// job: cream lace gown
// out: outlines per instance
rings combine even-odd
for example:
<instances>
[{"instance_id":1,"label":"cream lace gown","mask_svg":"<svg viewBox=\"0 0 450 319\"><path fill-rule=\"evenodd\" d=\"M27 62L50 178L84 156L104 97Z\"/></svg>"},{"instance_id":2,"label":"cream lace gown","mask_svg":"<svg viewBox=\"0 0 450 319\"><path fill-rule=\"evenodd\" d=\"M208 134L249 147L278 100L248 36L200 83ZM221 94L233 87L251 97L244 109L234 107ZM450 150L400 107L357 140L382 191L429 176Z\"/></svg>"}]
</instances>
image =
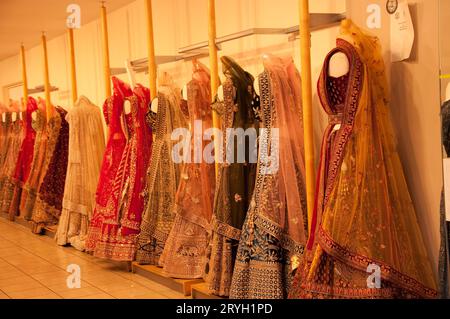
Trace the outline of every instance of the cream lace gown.
<instances>
[{"instance_id":1,"label":"cream lace gown","mask_svg":"<svg viewBox=\"0 0 450 319\"><path fill-rule=\"evenodd\" d=\"M81 97L74 107L67 114L66 119L70 126L69 137L69 154L67 172L63 202L63 208L57 232L55 238L58 245L65 245L70 244L78 250L84 250L89 222L91 216L95 205L95 195L103 153L105 146L105 141L103 129L102 116L100 108L94 105L85 97Z\"/></svg>"}]
</instances>

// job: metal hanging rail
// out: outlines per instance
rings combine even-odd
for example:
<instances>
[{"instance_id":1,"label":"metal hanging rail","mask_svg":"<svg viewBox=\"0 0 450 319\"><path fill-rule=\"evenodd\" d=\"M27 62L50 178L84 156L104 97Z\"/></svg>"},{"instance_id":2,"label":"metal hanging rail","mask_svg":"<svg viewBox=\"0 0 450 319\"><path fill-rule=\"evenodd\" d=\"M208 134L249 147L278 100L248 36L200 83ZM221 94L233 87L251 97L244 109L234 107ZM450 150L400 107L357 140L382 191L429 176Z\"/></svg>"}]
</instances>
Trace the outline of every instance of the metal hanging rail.
<instances>
[{"instance_id":1,"label":"metal hanging rail","mask_svg":"<svg viewBox=\"0 0 450 319\"><path fill-rule=\"evenodd\" d=\"M185 54L172 56L170 55L166 55L156 56L155 59L157 65L171 63L183 60L191 60L195 58L200 58L209 56L208 50L201 50L198 52L193 52ZM130 62L132 70L137 73L148 72L148 58L144 58L131 61ZM128 73L126 68L111 68L111 75L116 75Z\"/></svg>"},{"instance_id":2,"label":"metal hanging rail","mask_svg":"<svg viewBox=\"0 0 450 319\"><path fill-rule=\"evenodd\" d=\"M216 44L219 50L221 50L221 44L243 38L258 35L289 35L288 41L293 41L298 38L299 32L300 30L299 25L287 28L253 28L216 38ZM155 57L157 65L176 62L182 60L188 60L196 58L207 57L208 55L208 41L204 41L199 43L183 47L178 50L179 55L157 56ZM345 13L338 14L334 13L310 13L310 30L315 31L329 27L337 24L341 21L346 18ZM148 58L141 58L130 62L133 71L137 73L148 72ZM126 68L111 68L111 75L116 75L128 73Z\"/></svg>"},{"instance_id":3,"label":"metal hanging rail","mask_svg":"<svg viewBox=\"0 0 450 319\"><path fill-rule=\"evenodd\" d=\"M39 85L34 88L30 89L28 89L28 94L32 94L41 93L45 92L45 86L43 85ZM58 91L60 89L54 86L50 86L50 92Z\"/></svg>"},{"instance_id":4,"label":"metal hanging rail","mask_svg":"<svg viewBox=\"0 0 450 319\"><path fill-rule=\"evenodd\" d=\"M216 45L218 45L235 40L246 37L257 35L286 35L293 34L297 36L299 32L299 25L288 28L253 28L224 36L216 38ZM345 18L345 14L325 13L312 13L310 16L310 29L314 31L329 27L339 22ZM209 42L205 41L196 44L180 48L178 51L181 54L197 50L207 47Z\"/></svg>"}]
</instances>

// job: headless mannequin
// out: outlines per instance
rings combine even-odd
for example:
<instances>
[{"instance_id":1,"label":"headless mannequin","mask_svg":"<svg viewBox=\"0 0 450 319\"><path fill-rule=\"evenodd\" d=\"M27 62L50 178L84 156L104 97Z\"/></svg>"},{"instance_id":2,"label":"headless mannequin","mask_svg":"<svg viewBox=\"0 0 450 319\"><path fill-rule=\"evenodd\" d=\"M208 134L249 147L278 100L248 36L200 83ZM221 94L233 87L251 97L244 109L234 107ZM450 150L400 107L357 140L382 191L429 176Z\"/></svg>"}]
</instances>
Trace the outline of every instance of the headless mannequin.
<instances>
[{"instance_id":1,"label":"headless mannequin","mask_svg":"<svg viewBox=\"0 0 450 319\"><path fill-rule=\"evenodd\" d=\"M18 118L18 114L20 111L19 106L16 102L12 101L10 101L11 103L12 114L11 119L12 117L12 122L16 122L16 121Z\"/></svg>"},{"instance_id":2,"label":"headless mannequin","mask_svg":"<svg viewBox=\"0 0 450 319\"><path fill-rule=\"evenodd\" d=\"M131 104L129 100L125 100L124 105L124 110L125 114L130 114L131 110Z\"/></svg>"},{"instance_id":3,"label":"headless mannequin","mask_svg":"<svg viewBox=\"0 0 450 319\"><path fill-rule=\"evenodd\" d=\"M159 100L158 97L157 97L153 98L153 99L151 103L151 111L155 113L159 112L158 111Z\"/></svg>"},{"instance_id":4,"label":"headless mannequin","mask_svg":"<svg viewBox=\"0 0 450 319\"><path fill-rule=\"evenodd\" d=\"M151 111L155 113L159 112L158 111L158 106L159 100L157 97L153 99L151 103Z\"/></svg>"},{"instance_id":5,"label":"headless mannequin","mask_svg":"<svg viewBox=\"0 0 450 319\"><path fill-rule=\"evenodd\" d=\"M344 53L340 52L336 52L330 59L329 63L328 74L330 77L337 78L341 77L349 73L350 69L350 65L349 61L347 57ZM340 129L341 125L339 124L335 126L333 130L336 131Z\"/></svg>"}]
</instances>

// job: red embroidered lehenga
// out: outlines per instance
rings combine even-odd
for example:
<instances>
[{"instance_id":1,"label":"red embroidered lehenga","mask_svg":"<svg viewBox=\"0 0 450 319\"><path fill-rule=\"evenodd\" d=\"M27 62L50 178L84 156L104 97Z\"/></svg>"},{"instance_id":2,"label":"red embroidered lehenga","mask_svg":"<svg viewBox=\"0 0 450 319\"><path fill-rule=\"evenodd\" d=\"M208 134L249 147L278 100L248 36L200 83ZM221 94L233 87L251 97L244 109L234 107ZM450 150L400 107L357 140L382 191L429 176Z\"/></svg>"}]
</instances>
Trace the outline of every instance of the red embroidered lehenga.
<instances>
[{"instance_id":1,"label":"red embroidered lehenga","mask_svg":"<svg viewBox=\"0 0 450 319\"><path fill-rule=\"evenodd\" d=\"M38 189L42 178L45 173L47 164L45 162L48 140L47 136L45 104L44 101L40 101L38 105L38 109L35 111L37 116L33 119L31 124L36 134L33 152L33 158L31 163L29 176L23 186L20 201L20 217L26 220L30 220L31 218L35 203Z\"/></svg>"},{"instance_id":2,"label":"red embroidered lehenga","mask_svg":"<svg viewBox=\"0 0 450 319\"><path fill-rule=\"evenodd\" d=\"M34 148L36 133L32 125L32 113L37 110L38 106L36 101L33 97L29 97L28 100L24 123L25 135L20 151L14 175L12 181L14 188L12 192L12 198L9 210L9 216L12 221L17 214L18 216L21 195L23 186L29 177L34 153Z\"/></svg>"},{"instance_id":3,"label":"red embroidered lehenga","mask_svg":"<svg viewBox=\"0 0 450 319\"><path fill-rule=\"evenodd\" d=\"M115 178L111 195L107 204L108 211L103 216L100 239L97 243L94 252L94 256L120 261L130 261L134 260L144 205L144 198L143 194L145 181L145 175L151 152L151 129L146 123L145 117L150 99L149 90L139 85L134 90L132 96L125 98L131 105L131 113L123 115L123 124L127 141Z\"/></svg>"},{"instance_id":4,"label":"red embroidered lehenga","mask_svg":"<svg viewBox=\"0 0 450 319\"><path fill-rule=\"evenodd\" d=\"M295 298L433 298L437 296L435 279L405 180L401 163L396 149L395 138L389 117L387 80L379 40L365 33L347 19L342 24L340 37L337 41L337 48L333 49L327 57L318 84L318 91L321 102L330 119L330 124L324 135L317 188L316 200L307 250L305 266L298 269L290 297ZM345 53L350 63L350 72L341 78L334 78L328 75L329 59L337 52ZM367 283L377 266L380 270L381 287L370 288Z\"/></svg>"},{"instance_id":5,"label":"red embroidered lehenga","mask_svg":"<svg viewBox=\"0 0 450 319\"><path fill-rule=\"evenodd\" d=\"M107 205L113 190L113 185L119 166L126 143L126 138L121 126L121 120L125 98L132 95L132 91L129 86L115 77L112 77L114 92L112 96L107 99L103 105L103 113L108 129L108 138L102 162L96 194L96 202L94 212L90 223L85 246L86 252L94 252L96 246L101 236L103 219L113 208Z\"/></svg>"},{"instance_id":6,"label":"red embroidered lehenga","mask_svg":"<svg viewBox=\"0 0 450 319\"><path fill-rule=\"evenodd\" d=\"M209 164L203 159L194 154L194 142L198 137L201 150L205 150L206 141L201 139L205 130L212 128L212 120L210 78L209 71L202 65L196 64L192 80L188 84L188 106L192 136L190 141L191 145L190 151L191 159L184 166L181 173L181 179L175 201L175 219L159 262L163 267L164 273L168 276L178 278L203 278L206 262L206 250L208 242L208 235L212 214L215 184L215 170L214 163ZM196 123L202 123L202 129L195 134L194 129Z\"/></svg>"}]
</instances>

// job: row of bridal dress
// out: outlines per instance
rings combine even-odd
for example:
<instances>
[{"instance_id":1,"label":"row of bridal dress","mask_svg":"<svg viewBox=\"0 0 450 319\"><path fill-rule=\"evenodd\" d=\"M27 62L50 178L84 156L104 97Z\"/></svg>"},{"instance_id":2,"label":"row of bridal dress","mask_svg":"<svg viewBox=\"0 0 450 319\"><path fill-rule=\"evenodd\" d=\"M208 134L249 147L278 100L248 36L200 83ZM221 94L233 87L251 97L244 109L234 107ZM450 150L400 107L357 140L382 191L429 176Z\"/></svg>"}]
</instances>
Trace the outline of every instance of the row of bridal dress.
<instances>
[{"instance_id":1,"label":"row of bridal dress","mask_svg":"<svg viewBox=\"0 0 450 319\"><path fill-rule=\"evenodd\" d=\"M65 118L68 113L62 108L58 106L53 108L53 113L48 121L46 126L47 134L47 147L43 165L42 178L39 184L35 205L31 215L32 231L37 234L41 233L46 227L56 227L61 214L67 168L68 156L69 132L69 125Z\"/></svg>"},{"instance_id":2,"label":"row of bridal dress","mask_svg":"<svg viewBox=\"0 0 450 319\"><path fill-rule=\"evenodd\" d=\"M259 86L261 103L260 118L260 125L262 129L259 139L258 165L254 189L240 236L230 289L230 298L247 299L251 298L260 299L266 298L270 299L287 298L295 270L301 262L308 234L306 200L304 180L305 176L302 119L300 96L301 83L299 74L291 58L280 58L266 55L263 60L264 71L259 77Z\"/></svg>"},{"instance_id":3,"label":"row of bridal dress","mask_svg":"<svg viewBox=\"0 0 450 319\"><path fill-rule=\"evenodd\" d=\"M38 190L45 168L45 160L48 142L46 124L46 108L45 101L41 100L38 103L38 108L34 111L35 115L32 118L31 124L36 134L35 137L35 141L33 149L33 157L30 166L30 170L28 178L24 183L22 189L19 208L20 212L20 218L30 221L36 200Z\"/></svg>"},{"instance_id":4,"label":"row of bridal dress","mask_svg":"<svg viewBox=\"0 0 450 319\"><path fill-rule=\"evenodd\" d=\"M69 244L79 250L84 250L89 223L95 206L95 195L100 171L100 167L105 145L102 117L100 109L87 98L82 95L65 117L69 125L69 144L68 163L61 214L55 238L58 245L64 245Z\"/></svg>"},{"instance_id":5,"label":"row of bridal dress","mask_svg":"<svg viewBox=\"0 0 450 319\"><path fill-rule=\"evenodd\" d=\"M8 110L2 114L2 119L1 123L2 131L2 142L0 162L0 190L2 189L5 181L6 177L3 173L3 168L5 164L6 159L12 138L12 127L13 129L12 120L12 113ZM1 209L1 204L0 207Z\"/></svg>"},{"instance_id":6,"label":"row of bridal dress","mask_svg":"<svg viewBox=\"0 0 450 319\"><path fill-rule=\"evenodd\" d=\"M146 113L150 99L149 90L140 85L136 86L133 91L124 83L113 77L115 93L107 102L108 108L109 141L102 163L102 170L97 190L96 209L89 229L86 250L93 252L94 256L120 261L132 261L135 257L137 242L137 237L140 231L144 201L145 174L151 153L151 129L146 122ZM125 112L124 108L128 104L131 112Z\"/></svg>"},{"instance_id":7,"label":"row of bridal dress","mask_svg":"<svg viewBox=\"0 0 450 319\"><path fill-rule=\"evenodd\" d=\"M207 282L211 293L220 296L229 296L232 275L242 228L249 206L253 191L256 174L257 146L256 141L259 126L256 113L259 109L259 96L257 96L253 87L254 80L253 76L244 70L231 58L225 56L221 58L226 79L223 85L223 101L217 101L212 108L218 113L221 118L223 136L222 143L222 159L220 163L214 200L214 207L211 225L212 230L207 257L208 261L205 278ZM255 140L240 140L232 134L238 129L243 129L244 131L253 130ZM242 146L246 146L244 156L240 161L237 157Z\"/></svg>"},{"instance_id":8,"label":"row of bridal dress","mask_svg":"<svg viewBox=\"0 0 450 319\"><path fill-rule=\"evenodd\" d=\"M16 109L18 111L10 115L10 127L8 141L6 146L7 150L2 168L0 174L1 178L0 185L0 212L4 214L9 214L9 210L11 203L14 188L13 179L16 168L16 164L19 157L22 144L25 135L24 126L24 120L20 118L17 106Z\"/></svg>"},{"instance_id":9,"label":"row of bridal dress","mask_svg":"<svg viewBox=\"0 0 450 319\"><path fill-rule=\"evenodd\" d=\"M187 86L189 120L191 132L187 145L191 145L182 153L186 160L181 172L181 177L176 196L174 210L175 215L173 225L166 241L164 249L158 263L163 267L163 272L169 277L194 279L203 277L206 261L206 254L212 214L215 184L215 172L213 144L202 138L212 126L211 91L209 70L201 63L195 62L192 79ZM210 158L206 161L203 154L208 154Z\"/></svg>"},{"instance_id":10,"label":"row of bridal dress","mask_svg":"<svg viewBox=\"0 0 450 319\"><path fill-rule=\"evenodd\" d=\"M312 220L310 237L306 249L304 267L298 268L291 293L292 298L433 298L437 296L437 285L407 186L395 142L395 138L389 116L389 96L384 64L378 39L367 34L349 20L345 20L341 26L341 34L337 40L337 47L326 57L318 87L320 100L331 121L323 140L316 201ZM350 63L350 70L347 75L337 78L328 75L330 59L337 52L345 53ZM378 268L381 281L379 287L368 287L368 278Z\"/></svg>"},{"instance_id":11,"label":"row of bridal dress","mask_svg":"<svg viewBox=\"0 0 450 319\"><path fill-rule=\"evenodd\" d=\"M155 134L151 158L146 178L146 200L138 243L136 261L142 264L159 265L159 260L172 227L175 216L173 208L177 191L181 177L182 163L176 163L173 159L172 155L176 141L171 140L171 135L176 129L188 129L186 101L182 100L180 90L175 87L172 78L165 72L159 79L158 97L158 105L156 114L150 109L147 115L147 119Z\"/></svg>"},{"instance_id":12,"label":"row of bridal dress","mask_svg":"<svg viewBox=\"0 0 450 319\"><path fill-rule=\"evenodd\" d=\"M36 137L36 132L33 127L32 122L32 115L38 108L37 102L33 97L29 97L27 102L24 123L25 136L23 140L16 165L15 171L11 181L11 193L8 195L11 199L9 210L9 216L12 221L19 213L19 206L23 187L29 177L34 153L34 148Z\"/></svg>"}]
</instances>

